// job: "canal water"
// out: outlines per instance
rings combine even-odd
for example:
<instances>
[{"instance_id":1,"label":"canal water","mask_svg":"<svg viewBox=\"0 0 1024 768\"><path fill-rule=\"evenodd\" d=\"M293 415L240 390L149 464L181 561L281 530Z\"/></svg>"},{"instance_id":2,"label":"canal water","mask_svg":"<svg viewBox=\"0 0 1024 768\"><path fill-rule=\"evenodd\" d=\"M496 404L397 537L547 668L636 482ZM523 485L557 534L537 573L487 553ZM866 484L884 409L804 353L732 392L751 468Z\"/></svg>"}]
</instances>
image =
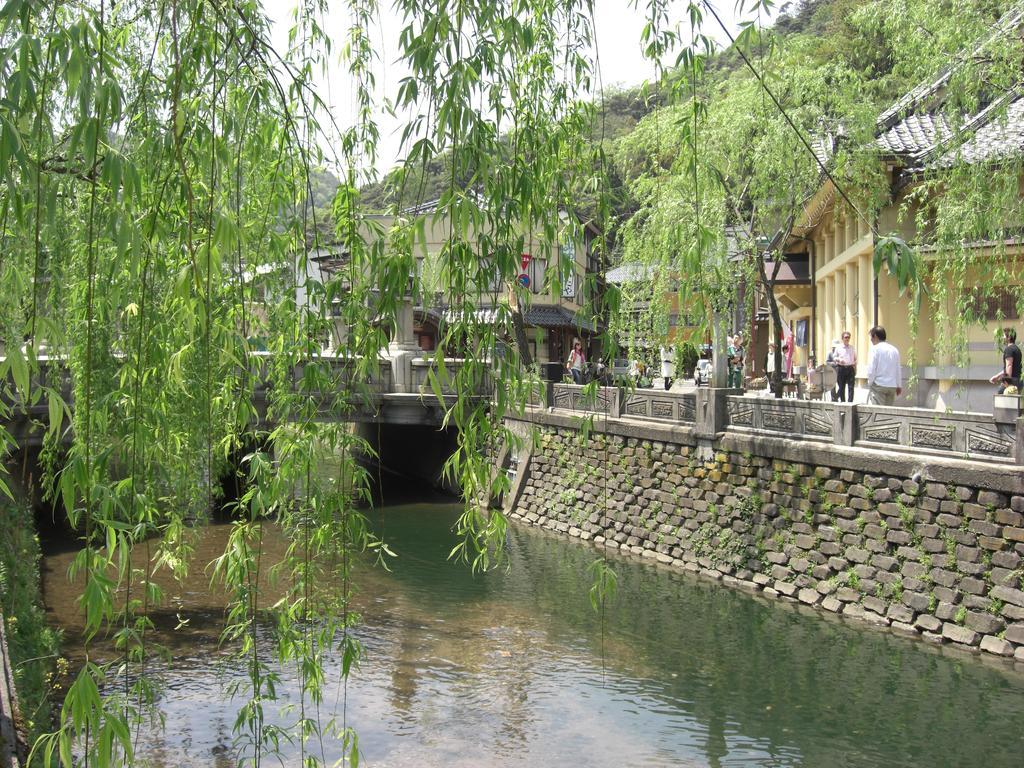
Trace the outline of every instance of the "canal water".
<instances>
[{"instance_id":1,"label":"canal water","mask_svg":"<svg viewBox=\"0 0 1024 768\"><path fill-rule=\"evenodd\" d=\"M443 503L391 506L371 518L397 554L390 572L365 566L357 576L365 658L344 690L338 684L338 662L332 664L321 720L343 713L358 733L364 765L379 768L422 766L806 766L820 768L884 766L1021 766L1024 762L1024 675L1005 664L945 653L923 644L831 620L655 566L615 559L619 591L602 616L591 608L588 592L595 549L542 532L512 527L506 544L510 570L476 576L447 560L458 507ZM239 704L224 691L245 673L217 640L223 624L223 596L209 589L209 576L197 568L189 581L173 589L160 625L183 627L161 633L174 661L151 665L162 686L159 701L165 727L143 729L138 763L157 767L234 765L232 724ZM80 622L66 574L72 551L46 555L43 584L51 620L65 628L67 650L74 658ZM197 546L196 563L205 563L222 550L229 526L210 525ZM296 674L281 668L280 704L295 704ZM282 744L282 764L298 765L297 749ZM268 555L280 554L285 546L278 536L266 536ZM275 716L279 724L295 722L293 711ZM329 740L325 745L328 762L340 756Z\"/></svg>"}]
</instances>

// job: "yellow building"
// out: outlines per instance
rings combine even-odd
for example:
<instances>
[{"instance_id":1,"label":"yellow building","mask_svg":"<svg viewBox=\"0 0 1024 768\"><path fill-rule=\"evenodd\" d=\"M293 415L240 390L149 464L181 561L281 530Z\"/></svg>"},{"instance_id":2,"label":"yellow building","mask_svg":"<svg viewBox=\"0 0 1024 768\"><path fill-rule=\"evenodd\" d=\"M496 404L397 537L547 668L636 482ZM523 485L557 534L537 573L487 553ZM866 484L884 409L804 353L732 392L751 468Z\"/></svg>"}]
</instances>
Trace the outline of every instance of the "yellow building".
<instances>
[{"instance_id":1,"label":"yellow building","mask_svg":"<svg viewBox=\"0 0 1024 768\"><path fill-rule=\"evenodd\" d=\"M941 103L948 74L931 84L914 90L878 118L876 143L892 195L876 216L873 228L845 204L830 181L825 181L806 203L783 252L807 259L810 265L810 286L776 286L784 320L793 325L805 319L812 329L800 354L813 355L820 364L843 330L849 330L858 355L857 388L864 389L870 346L868 331L874 324L886 328L888 340L899 349L904 367L904 394L897 404L943 409L991 412L994 389L988 378L1001 367L1001 353L996 341L998 327L1014 327L1024 337L1018 313L1023 280L1020 242L1000 242L997 261L1010 277L1002 289L976 300L964 296L954 285L931 286L918 314L916 333L911 327L913 313L910 294L901 295L894 277L884 267L876 277L872 261L877 238L892 233L917 246L925 264L945 258L942 250L928 246L928 236L920 237L915 225L920 202L913 197L925 177L952 165L958 158L971 164L992 164L1024 152L1024 97L1009 93L966 120L956 149L951 149L952 130L936 108ZM952 339L954 322L964 301L974 301L982 321L967 327L964 340L957 349L937 350L936 338ZM992 242L966 246L977 253L979 265L992 262ZM960 285L978 281L978 266L967 270Z\"/></svg>"},{"instance_id":2,"label":"yellow building","mask_svg":"<svg viewBox=\"0 0 1024 768\"><path fill-rule=\"evenodd\" d=\"M582 338L592 359L599 353L592 345L598 330L585 308L593 305L596 297L587 293L601 289L598 244L600 232L591 222L572 222L564 211L560 216L564 225L557 245L545 245L542 236L524 233L522 250L528 287L519 294L524 297L523 316L531 353L535 362L566 361L575 337ZM407 210L406 216L424 216L423 235L413 248L416 260L413 333L421 348L427 350L435 349L440 329L449 318L452 298L448 293L449 280L441 256L452 230L447 217L435 217L436 201ZM477 285L474 300L483 316L495 317L495 307L508 302L508 283L496 279L488 285ZM346 263L346 259L330 247L315 258L317 272L325 277ZM388 231L394 217L384 215L368 216L372 226L366 231Z\"/></svg>"}]
</instances>

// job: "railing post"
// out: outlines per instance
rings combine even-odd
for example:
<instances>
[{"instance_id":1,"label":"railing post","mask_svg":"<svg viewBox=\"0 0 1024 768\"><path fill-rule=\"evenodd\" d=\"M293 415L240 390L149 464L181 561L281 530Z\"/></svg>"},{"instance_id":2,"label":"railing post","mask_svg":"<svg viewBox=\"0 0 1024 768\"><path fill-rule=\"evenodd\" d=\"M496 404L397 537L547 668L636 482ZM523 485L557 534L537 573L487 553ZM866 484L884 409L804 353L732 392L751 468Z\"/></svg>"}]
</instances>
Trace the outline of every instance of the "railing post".
<instances>
[{"instance_id":1,"label":"railing post","mask_svg":"<svg viewBox=\"0 0 1024 768\"><path fill-rule=\"evenodd\" d=\"M392 369L392 386L394 391L398 393L412 393L416 391L413 379L412 364L412 359L421 354L418 344L414 339L413 330L413 309L411 299L403 298L396 307L394 338L388 345L387 353Z\"/></svg>"},{"instance_id":2,"label":"railing post","mask_svg":"<svg viewBox=\"0 0 1024 768\"><path fill-rule=\"evenodd\" d=\"M725 388L710 387L697 389L696 398L695 430L698 437L713 438L725 430L728 424L728 395L742 395L742 390L736 390Z\"/></svg>"},{"instance_id":3,"label":"railing post","mask_svg":"<svg viewBox=\"0 0 1024 768\"><path fill-rule=\"evenodd\" d=\"M1016 463L1020 465L1024 465L1024 416L1019 416L1015 423L1015 438L1013 452L1013 457Z\"/></svg>"},{"instance_id":4,"label":"railing post","mask_svg":"<svg viewBox=\"0 0 1024 768\"><path fill-rule=\"evenodd\" d=\"M852 446L856 439L856 419L857 405L852 403L834 403L833 443L837 445Z\"/></svg>"}]
</instances>

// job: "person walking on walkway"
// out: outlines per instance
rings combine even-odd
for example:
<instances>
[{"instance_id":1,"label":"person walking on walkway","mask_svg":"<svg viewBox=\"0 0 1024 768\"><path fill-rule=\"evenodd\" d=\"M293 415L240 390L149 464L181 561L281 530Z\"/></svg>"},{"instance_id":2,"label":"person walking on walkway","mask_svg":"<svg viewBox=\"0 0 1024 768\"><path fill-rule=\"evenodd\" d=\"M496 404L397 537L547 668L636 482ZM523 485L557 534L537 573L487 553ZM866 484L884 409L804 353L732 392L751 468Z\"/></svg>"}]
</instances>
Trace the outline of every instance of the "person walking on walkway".
<instances>
[{"instance_id":1,"label":"person walking on walkway","mask_svg":"<svg viewBox=\"0 0 1024 768\"><path fill-rule=\"evenodd\" d=\"M729 374L728 387L736 389L742 388L743 384L744 349L742 343L742 335L736 334L733 338L728 352L729 356Z\"/></svg>"},{"instance_id":2,"label":"person walking on walkway","mask_svg":"<svg viewBox=\"0 0 1024 768\"><path fill-rule=\"evenodd\" d=\"M668 391L672 384L674 377L674 351L672 347L663 347L660 348L660 355L661 371L664 382L664 390Z\"/></svg>"},{"instance_id":3,"label":"person walking on walkway","mask_svg":"<svg viewBox=\"0 0 1024 768\"><path fill-rule=\"evenodd\" d=\"M1002 370L991 378L990 382L994 384L1000 384L997 394L1002 394L1007 387L1013 386L1019 389L1021 385L1022 361L1021 349L1016 345L1016 331L1008 327L1003 329L1003 341L1004 347L1002 355L1003 365Z\"/></svg>"},{"instance_id":4,"label":"person walking on walkway","mask_svg":"<svg viewBox=\"0 0 1024 768\"><path fill-rule=\"evenodd\" d=\"M854 387L857 358L856 351L850 343L851 337L850 332L844 330L841 335L841 343L837 345L833 353L833 362L836 367L837 375L838 401L852 403L854 399Z\"/></svg>"},{"instance_id":5,"label":"person walking on walkway","mask_svg":"<svg viewBox=\"0 0 1024 768\"><path fill-rule=\"evenodd\" d=\"M572 377L575 384L580 385L583 383L583 373L586 360L582 347L581 341L578 338L574 339L573 348L569 356L566 366Z\"/></svg>"},{"instance_id":6,"label":"person walking on walkway","mask_svg":"<svg viewBox=\"0 0 1024 768\"><path fill-rule=\"evenodd\" d=\"M886 341L886 330L880 326L875 326L868 331L872 347L867 370L868 396L868 404L892 406L896 397L902 393L900 355L896 347Z\"/></svg>"}]
</instances>

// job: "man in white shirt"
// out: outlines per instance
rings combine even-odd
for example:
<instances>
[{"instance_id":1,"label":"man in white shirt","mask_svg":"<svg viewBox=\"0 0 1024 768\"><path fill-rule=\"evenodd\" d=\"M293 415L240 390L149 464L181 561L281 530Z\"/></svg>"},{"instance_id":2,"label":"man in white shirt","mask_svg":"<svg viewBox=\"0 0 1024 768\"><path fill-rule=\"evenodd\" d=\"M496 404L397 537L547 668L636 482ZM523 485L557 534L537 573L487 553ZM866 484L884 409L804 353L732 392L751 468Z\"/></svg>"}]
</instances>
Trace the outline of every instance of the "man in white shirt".
<instances>
[{"instance_id":1,"label":"man in white shirt","mask_svg":"<svg viewBox=\"0 0 1024 768\"><path fill-rule=\"evenodd\" d=\"M868 404L892 406L896 397L901 394L901 371L899 351L886 341L886 330L880 326L874 326L869 332L872 348L867 370L868 396Z\"/></svg>"},{"instance_id":2,"label":"man in white shirt","mask_svg":"<svg viewBox=\"0 0 1024 768\"><path fill-rule=\"evenodd\" d=\"M841 335L842 342L836 346L833 352L833 360L837 373L838 401L853 403L854 393L854 383L857 359L856 351L850 343L851 337L850 332L844 330Z\"/></svg>"}]
</instances>

